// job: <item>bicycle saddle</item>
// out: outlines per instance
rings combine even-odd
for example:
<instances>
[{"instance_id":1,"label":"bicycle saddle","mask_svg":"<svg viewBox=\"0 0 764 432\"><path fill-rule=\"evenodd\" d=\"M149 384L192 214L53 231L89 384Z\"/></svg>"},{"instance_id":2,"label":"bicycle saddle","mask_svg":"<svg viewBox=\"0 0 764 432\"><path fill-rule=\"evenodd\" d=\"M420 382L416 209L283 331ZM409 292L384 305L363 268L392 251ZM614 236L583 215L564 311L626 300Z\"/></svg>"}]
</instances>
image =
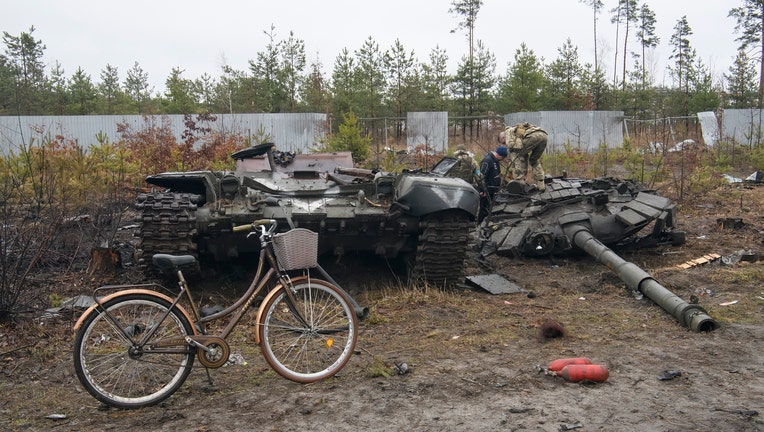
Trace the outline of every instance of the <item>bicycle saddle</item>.
<instances>
[{"instance_id":1,"label":"bicycle saddle","mask_svg":"<svg viewBox=\"0 0 764 432\"><path fill-rule=\"evenodd\" d=\"M166 254L155 254L152 258L153 263L161 270L168 270L177 268L177 267L194 263L197 259L191 255L182 255L178 256Z\"/></svg>"}]
</instances>

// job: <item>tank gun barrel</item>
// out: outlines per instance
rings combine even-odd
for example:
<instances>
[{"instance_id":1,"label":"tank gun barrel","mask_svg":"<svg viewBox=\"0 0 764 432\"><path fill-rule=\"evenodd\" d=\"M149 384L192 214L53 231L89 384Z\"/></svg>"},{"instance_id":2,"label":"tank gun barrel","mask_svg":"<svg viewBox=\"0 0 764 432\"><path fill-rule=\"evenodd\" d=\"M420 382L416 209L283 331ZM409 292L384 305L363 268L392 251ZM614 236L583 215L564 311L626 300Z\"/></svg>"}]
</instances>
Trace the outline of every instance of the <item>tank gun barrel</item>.
<instances>
[{"instance_id":1,"label":"tank gun barrel","mask_svg":"<svg viewBox=\"0 0 764 432\"><path fill-rule=\"evenodd\" d=\"M659 283L645 271L636 265L623 259L613 251L598 240L594 236L588 228L579 224L574 224L564 227L564 231L576 246L616 273L620 279L624 281L629 288L640 292L662 308L685 326L696 332L709 332L719 327L718 323L710 317L704 309L698 305L688 303L681 299Z\"/></svg>"}]
</instances>

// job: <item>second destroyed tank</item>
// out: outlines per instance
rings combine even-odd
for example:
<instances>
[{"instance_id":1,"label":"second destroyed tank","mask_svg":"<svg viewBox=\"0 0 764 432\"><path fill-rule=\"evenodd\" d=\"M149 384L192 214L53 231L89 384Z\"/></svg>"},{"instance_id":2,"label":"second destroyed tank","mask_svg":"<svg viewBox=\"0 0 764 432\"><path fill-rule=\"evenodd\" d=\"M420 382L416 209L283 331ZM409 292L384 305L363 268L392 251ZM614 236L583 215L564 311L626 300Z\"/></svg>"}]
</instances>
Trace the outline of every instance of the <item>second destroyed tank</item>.
<instances>
[{"instance_id":1,"label":"second destroyed tank","mask_svg":"<svg viewBox=\"0 0 764 432\"><path fill-rule=\"evenodd\" d=\"M599 178L591 180L556 178L546 182L544 191L516 182L510 182L506 189L496 196L489 216L482 225L483 255L496 254L508 256L542 257L577 251L586 253L611 270L633 291L640 293L654 302L688 328L700 332L710 332L720 326L700 305L682 300L638 266L622 258L610 248L631 247L649 247L664 243L679 245L685 243L685 233L674 229L677 207L667 198L659 196L635 182L609 178ZM638 236L641 230L649 231Z\"/></svg>"},{"instance_id":2,"label":"second destroyed tank","mask_svg":"<svg viewBox=\"0 0 764 432\"><path fill-rule=\"evenodd\" d=\"M609 178L590 179L564 178L547 178L545 191L540 191L534 186L512 181L496 196L489 215L482 225L483 255L495 253L505 256L522 257L537 257L568 253L577 248L564 227L574 224L586 226L596 239L612 248L627 246L655 246L662 243L678 245L685 242L685 233L674 229L677 208L668 198L662 197L634 181ZM652 224L652 230L639 236L641 231Z\"/></svg>"}]
</instances>

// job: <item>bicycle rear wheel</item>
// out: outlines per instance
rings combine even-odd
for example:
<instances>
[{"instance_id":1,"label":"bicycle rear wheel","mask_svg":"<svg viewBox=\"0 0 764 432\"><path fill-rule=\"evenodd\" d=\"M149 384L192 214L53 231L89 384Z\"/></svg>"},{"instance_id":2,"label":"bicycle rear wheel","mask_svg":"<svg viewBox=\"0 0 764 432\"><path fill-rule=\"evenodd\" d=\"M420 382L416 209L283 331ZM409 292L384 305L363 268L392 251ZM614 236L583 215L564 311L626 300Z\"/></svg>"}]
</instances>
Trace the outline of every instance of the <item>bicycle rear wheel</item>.
<instances>
[{"instance_id":1,"label":"bicycle rear wheel","mask_svg":"<svg viewBox=\"0 0 764 432\"><path fill-rule=\"evenodd\" d=\"M181 351L184 337L193 334L193 328L185 316L176 309L171 310L166 318L155 328L158 322L172 304L164 300L147 294L136 293L117 297L105 303L102 308L108 312L96 310L85 320L75 336L73 354L76 374L84 388L94 397L105 404L125 408L134 408L156 404L173 394L183 383L191 371L194 359L194 350ZM169 338L178 338L178 352L170 353L151 352L152 342ZM138 347L137 343L144 337L146 332L153 330L152 336L144 347Z\"/></svg>"},{"instance_id":2,"label":"bicycle rear wheel","mask_svg":"<svg viewBox=\"0 0 764 432\"><path fill-rule=\"evenodd\" d=\"M334 375L349 361L355 346L357 335L357 320L350 300L345 293L326 281L315 279L309 279L292 286L297 304L292 306L283 287L264 304L258 328L261 349L268 364L280 375L293 381L304 383L314 382Z\"/></svg>"}]
</instances>

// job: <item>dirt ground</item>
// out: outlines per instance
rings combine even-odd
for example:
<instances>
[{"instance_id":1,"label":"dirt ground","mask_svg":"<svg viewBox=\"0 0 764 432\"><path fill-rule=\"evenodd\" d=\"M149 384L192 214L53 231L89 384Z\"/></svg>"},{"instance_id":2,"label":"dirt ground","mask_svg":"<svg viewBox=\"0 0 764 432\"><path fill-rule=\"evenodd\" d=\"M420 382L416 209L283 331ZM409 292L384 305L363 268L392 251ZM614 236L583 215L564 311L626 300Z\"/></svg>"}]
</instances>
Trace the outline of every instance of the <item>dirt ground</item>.
<instances>
[{"instance_id":1,"label":"dirt ground","mask_svg":"<svg viewBox=\"0 0 764 432\"><path fill-rule=\"evenodd\" d=\"M360 303L371 308L370 317L361 324L356 354L338 376L306 386L285 380L269 369L251 338L253 328L250 322L236 330L231 352L245 361L211 371L212 385L198 363L185 385L173 396L157 406L134 410L106 409L84 391L75 377L71 356L73 316L28 319L14 326L0 326L0 430L296 431L387 430L430 431L452 430L567 431L729 431L764 430L764 261L722 263L723 259L681 271L675 265L712 253L731 258L740 250L751 252L754 260L764 246L764 187L742 188L728 186L680 203L678 228L688 233L684 246L622 252L623 257L650 272L657 280L685 301L694 296L721 327L709 333L693 333L647 299L637 299L613 273L586 256L539 260L518 260L491 256L489 269L470 258L469 274L497 273L522 287L524 293L495 295L476 289L443 290L430 287L403 286L395 282L384 263L365 263L362 273L352 257L330 271ZM586 357L608 368L609 377L605 383L573 383L537 372L537 367L563 357ZM95 282L79 274L59 283L62 297L90 293ZM560 338L539 337L540 324L551 321L560 322L567 332ZM205 283L237 292L245 282L222 277ZM723 229L717 225L718 218L741 218L743 227ZM665 371L677 376L672 379L659 379ZM129 279L129 269L117 279Z\"/></svg>"}]
</instances>

